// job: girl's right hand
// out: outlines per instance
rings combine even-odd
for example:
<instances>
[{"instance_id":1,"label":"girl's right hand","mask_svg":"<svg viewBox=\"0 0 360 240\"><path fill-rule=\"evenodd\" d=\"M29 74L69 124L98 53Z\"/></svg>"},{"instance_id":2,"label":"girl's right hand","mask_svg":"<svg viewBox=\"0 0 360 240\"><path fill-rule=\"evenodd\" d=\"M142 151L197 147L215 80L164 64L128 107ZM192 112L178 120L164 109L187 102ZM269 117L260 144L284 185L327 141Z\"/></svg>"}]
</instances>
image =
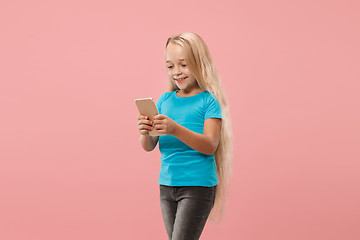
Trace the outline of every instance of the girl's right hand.
<instances>
[{"instance_id":1,"label":"girl's right hand","mask_svg":"<svg viewBox=\"0 0 360 240\"><path fill-rule=\"evenodd\" d=\"M143 115L139 115L138 118L138 124L137 122L139 133L143 135L149 135L149 132L154 129L153 124L149 118L148 116Z\"/></svg>"}]
</instances>

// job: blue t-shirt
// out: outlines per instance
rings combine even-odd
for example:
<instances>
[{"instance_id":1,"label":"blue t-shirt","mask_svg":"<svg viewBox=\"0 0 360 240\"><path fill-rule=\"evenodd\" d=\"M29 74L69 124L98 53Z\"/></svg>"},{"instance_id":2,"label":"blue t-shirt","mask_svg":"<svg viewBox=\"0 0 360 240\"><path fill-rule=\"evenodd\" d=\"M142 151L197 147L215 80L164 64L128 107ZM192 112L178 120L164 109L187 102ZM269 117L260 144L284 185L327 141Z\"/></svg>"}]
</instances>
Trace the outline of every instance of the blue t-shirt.
<instances>
[{"instance_id":1,"label":"blue t-shirt","mask_svg":"<svg viewBox=\"0 0 360 240\"><path fill-rule=\"evenodd\" d=\"M161 167L158 184L170 186L200 186L211 187L218 184L216 165L214 155L207 155L199 152L193 149L172 135L159 136L159 147L161 154ZM204 121L208 118L222 118L220 103L208 92L204 91L191 97L178 97L176 94L177 90L170 92L165 92L159 98L156 105L160 114L166 115L179 124L192 131L203 134Z\"/></svg>"}]
</instances>

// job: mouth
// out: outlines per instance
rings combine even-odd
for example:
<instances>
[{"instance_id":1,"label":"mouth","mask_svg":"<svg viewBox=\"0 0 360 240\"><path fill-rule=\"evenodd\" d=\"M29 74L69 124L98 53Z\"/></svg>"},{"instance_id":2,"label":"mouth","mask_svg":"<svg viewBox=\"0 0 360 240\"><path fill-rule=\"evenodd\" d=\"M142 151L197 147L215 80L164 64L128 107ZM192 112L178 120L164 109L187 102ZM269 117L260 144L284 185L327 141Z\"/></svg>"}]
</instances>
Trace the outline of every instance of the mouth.
<instances>
[{"instance_id":1,"label":"mouth","mask_svg":"<svg viewBox=\"0 0 360 240\"><path fill-rule=\"evenodd\" d=\"M179 83L185 82L184 81L188 78L186 77L182 78L175 78L175 82L176 81Z\"/></svg>"}]
</instances>

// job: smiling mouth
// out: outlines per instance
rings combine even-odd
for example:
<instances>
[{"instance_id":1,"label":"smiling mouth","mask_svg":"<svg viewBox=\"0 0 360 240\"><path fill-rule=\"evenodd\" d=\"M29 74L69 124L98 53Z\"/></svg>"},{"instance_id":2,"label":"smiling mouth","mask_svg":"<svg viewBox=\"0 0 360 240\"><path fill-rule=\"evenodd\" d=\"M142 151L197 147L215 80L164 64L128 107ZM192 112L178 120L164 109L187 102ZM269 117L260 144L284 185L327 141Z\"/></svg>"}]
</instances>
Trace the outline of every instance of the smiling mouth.
<instances>
[{"instance_id":1,"label":"smiling mouth","mask_svg":"<svg viewBox=\"0 0 360 240\"><path fill-rule=\"evenodd\" d=\"M182 78L176 79L174 80L177 81L179 83L181 83L185 81L186 78L187 80L187 77Z\"/></svg>"}]
</instances>

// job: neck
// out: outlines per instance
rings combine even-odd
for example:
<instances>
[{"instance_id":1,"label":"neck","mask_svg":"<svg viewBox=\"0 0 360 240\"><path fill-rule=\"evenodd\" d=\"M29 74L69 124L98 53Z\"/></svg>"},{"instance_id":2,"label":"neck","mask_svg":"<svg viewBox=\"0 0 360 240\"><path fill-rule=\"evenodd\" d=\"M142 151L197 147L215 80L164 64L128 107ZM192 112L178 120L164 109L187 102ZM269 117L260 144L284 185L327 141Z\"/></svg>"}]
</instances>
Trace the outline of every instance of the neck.
<instances>
[{"instance_id":1,"label":"neck","mask_svg":"<svg viewBox=\"0 0 360 240\"><path fill-rule=\"evenodd\" d=\"M195 89L189 91L183 90L180 89L177 93L178 96L189 97L197 94L202 92L203 90L199 88Z\"/></svg>"}]
</instances>

